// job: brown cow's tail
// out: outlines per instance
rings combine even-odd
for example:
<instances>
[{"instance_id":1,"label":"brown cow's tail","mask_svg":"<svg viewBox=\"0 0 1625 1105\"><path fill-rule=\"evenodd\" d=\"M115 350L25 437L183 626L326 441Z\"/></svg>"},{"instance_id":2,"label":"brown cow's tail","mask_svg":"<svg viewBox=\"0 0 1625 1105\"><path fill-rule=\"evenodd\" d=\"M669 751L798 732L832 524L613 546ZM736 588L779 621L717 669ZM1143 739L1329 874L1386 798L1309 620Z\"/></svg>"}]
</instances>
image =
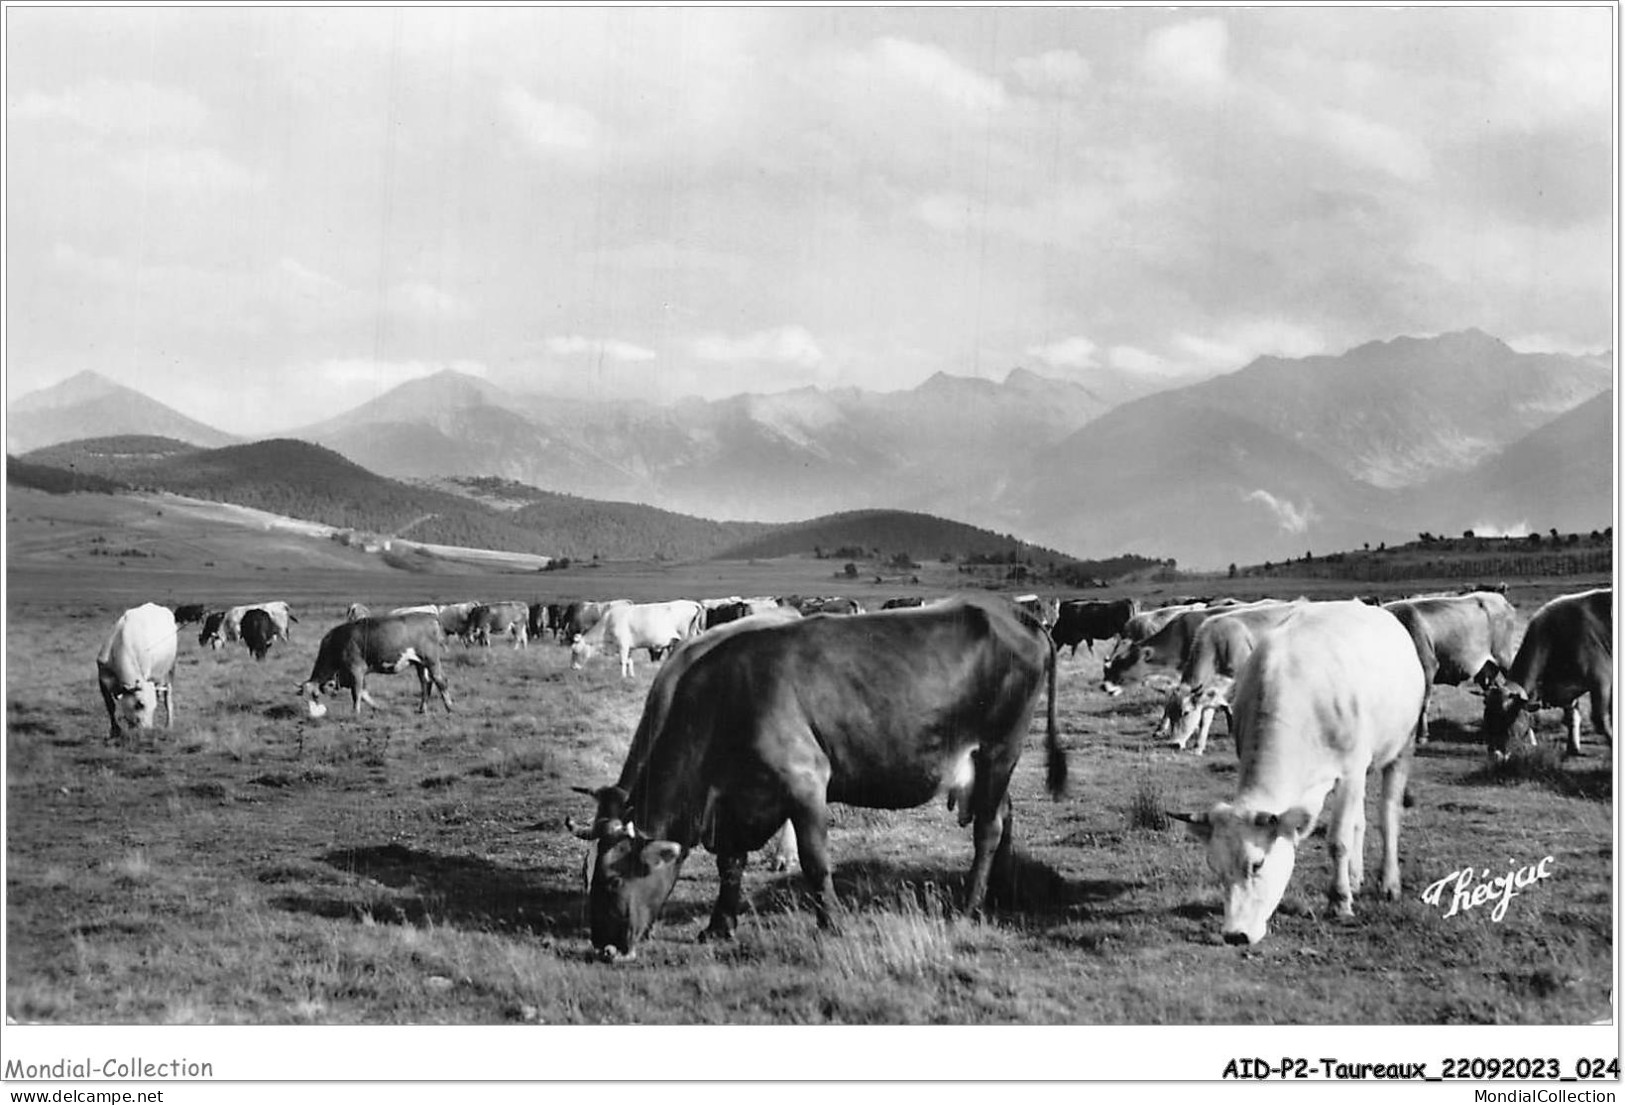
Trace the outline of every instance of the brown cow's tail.
<instances>
[{"instance_id":1,"label":"brown cow's tail","mask_svg":"<svg viewBox=\"0 0 1625 1105\"><path fill-rule=\"evenodd\" d=\"M1057 648L1046 632L1045 638L1049 648L1048 667L1046 738L1046 785L1052 797L1058 799L1066 792L1068 768L1066 754L1059 741L1056 714L1056 691L1058 660Z\"/></svg>"}]
</instances>

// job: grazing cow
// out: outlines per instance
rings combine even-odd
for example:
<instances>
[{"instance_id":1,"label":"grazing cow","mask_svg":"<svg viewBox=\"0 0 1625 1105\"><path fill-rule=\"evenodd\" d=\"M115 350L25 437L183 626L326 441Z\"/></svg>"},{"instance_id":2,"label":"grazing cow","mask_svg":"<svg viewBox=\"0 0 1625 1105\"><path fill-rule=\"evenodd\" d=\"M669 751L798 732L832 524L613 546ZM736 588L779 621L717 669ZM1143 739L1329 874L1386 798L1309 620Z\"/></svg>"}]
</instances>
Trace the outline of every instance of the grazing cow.
<instances>
[{"instance_id":1,"label":"grazing cow","mask_svg":"<svg viewBox=\"0 0 1625 1105\"><path fill-rule=\"evenodd\" d=\"M469 636L483 647L489 647L491 634L506 635L512 637L514 649L528 647L527 628L529 617L529 607L522 601L508 601L489 604L478 604L469 616L468 630Z\"/></svg>"},{"instance_id":2,"label":"grazing cow","mask_svg":"<svg viewBox=\"0 0 1625 1105\"><path fill-rule=\"evenodd\" d=\"M1224 710L1234 732L1231 696L1234 681L1262 635L1276 627L1306 600L1301 599L1294 603L1278 603L1229 612L1220 611L1197 627L1188 656L1181 669L1179 684L1170 692L1156 736L1168 736L1175 747L1183 750L1193 734L1197 735L1196 755L1204 754L1215 711Z\"/></svg>"},{"instance_id":3,"label":"grazing cow","mask_svg":"<svg viewBox=\"0 0 1625 1105\"><path fill-rule=\"evenodd\" d=\"M341 687L350 689L357 718L363 701L377 709L377 705L365 688L365 676L370 672L393 674L410 665L420 680L419 713L425 713L431 689L437 690L447 710L451 711L447 683L441 671L442 636L437 619L422 614L373 616L333 627L323 638L309 679L299 686L298 694L307 699L309 717L318 719L327 712L319 700L321 694Z\"/></svg>"},{"instance_id":4,"label":"grazing cow","mask_svg":"<svg viewBox=\"0 0 1625 1105\"><path fill-rule=\"evenodd\" d=\"M981 596L921 609L884 612L858 618L819 617L735 631L706 648L676 678L664 716L638 731L616 786L600 788L593 830L597 845L588 904L592 943L603 956L630 955L655 921L689 852L700 843L717 856L721 887L704 937L728 938L737 924L746 859L788 817L796 831L801 868L822 926L831 925L839 909L830 872L827 835L829 801L886 809L913 808L944 794L962 824L974 822L975 854L966 896L967 909L981 910L995 869L1001 877L1009 868L1014 835L1008 784L1024 745L1032 712L1048 675L1047 781L1054 795L1065 787L1065 760L1055 726L1053 646L1040 628L1002 600Z\"/></svg>"},{"instance_id":5,"label":"grazing cow","mask_svg":"<svg viewBox=\"0 0 1625 1105\"><path fill-rule=\"evenodd\" d=\"M1196 631L1206 620L1219 614L1279 604L1274 600L1265 600L1257 604L1233 605L1222 607L1202 606L1178 608L1164 608L1175 611L1157 631L1140 641L1130 642L1125 636L1113 651L1104 668L1102 689L1113 695L1120 693L1123 686L1140 681L1154 668L1179 670L1187 660Z\"/></svg>"},{"instance_id":6,"label":"grazing cow","mask_svg":"<svg viewBox=\"0 0 1625 1105\"><path fill-rule=\"evenodd\" d=\"M1531 619L1510 667L1485 693L1484 729L1492 756L1505 759L1509 742L1527 735L1534 744L1533 713L1541 708L1562 707L1569 754L1580 754L1578 698L1589 693L1593 727L1612 743L1612 588L1604 588L1556 598L1541 607Z\"/></svg>"},{"instance_id":7,"label":"grazing cow","mask_svg":"<svg viewBox=\"0 0 1625 1105\"><path fill-rule=\"evenodd\" d=\"M572 646L572 668L579 670L594 653L608 645L619 651L622 678L630 678L634 674L631 653L634 648L664 649L698 634L704 630L704 611L700 604L691 600L675 600L662 603L613 605L591 630L576 640Z\"/></svg>"},{"instance_id":8,"label":"grazing cow","mask_svg":"<svg viewBox=\"0 0 1625 1105\"><path fill-rule=\"evenodd\" d=\"M630 600L620 599L600 602L582 601L572 602L566 606L562 620L563 627L558 639L574 641L576 637L585 635L593 629L612 606L630 604Z\"/></svg>"},{"instance_id":9,"label":"grazing cow","mask_svg":"<svg viewBox=\"0 0 1625 1105\"><path fill-rule=\"evenodd\" d=\"M677 646L668 662L660 669L651 685L633 741L633 748L646 748L653 733L659 732L664 725L679 679L695 661L708 652L719 642L739 632L762 626L798 620L802 617L796 608L773 605L772 609L727 623ZM796 840L793 825L787 819L765 849L771 853L770 868L776 871L787 870L796 850ZM593 840L593 831L576 829L572 820L566 817L566 825L583 840ZM587 857L587 883L590 890L592 865L598 853L595 846ZM597 792L576 786L578 792L597 797Z\"/></svg>"},{"instance_id":10,"label":"grazing cow","mask_svg":"<svg viewBox=\"0 0 1625 1105\"><path fill-rule=\"evenodd\" d=\"M207 608L202 604L191 603L177 606L174 612L174 616L177 626L181 626L202 622L207 615Z\"/></svg>"},{"instance_id":11,"label":"grazing cow","mask_svg":"<svg viewBox=\"0 0 1625 1105\"><path fill-rule=\"evenodd\" d=\"M1470 679L1482 689L1491 685L1498 673L1508 668L1513 652L1511 643L1517 617L1511 603L1502 594L1476 590L1459 596L1415 598L1384 603L1382 607L1397 617L1410 635L1428 681L1418 735L1418 744L1426 743L1428 736L1426 712L1433 684L1456 686Z\"/></svg>"},{"instance_id":12,"label":"grazing cow","mask_svg":"<svg viewBox=\"0 0 1625 1105\"><path fill-rule=\"evenodd\" d=\"M345 614L345 620L348 622L356 621L369 616L371 612L367 606L358 602L350 604L347 608Z\"/></svg>"},{"instance_id":13,"label":"grazing cow","mask_svg":"<svg viewBox=\"0 0 1625 1105\"><path fill-rule=\"evenodd\" d=\"M240 627L240 637L253 657L258 661L263 660L278 636L276 627L269 613L257 608L248 611L244 614Z\"/></svg>"},{"instance_id":14,"label":"grazing cow","mask_svg":"<svg viewBox=\"0 0 1625 1105\"><path fill-rule=\"evenodd\" d=\"M152 729L158 702L161 698L165 707L166 728L174 726L171 686L176 654L177 629L174 616L169 609L149 602L122 614L96 657L98 686L110 721L110 741L119 739L121 722L129 729Z\"/></svg>"},{"instance_id":15,"label":"grazing cow","mask_svg":"<svg viewBox=\"0 0 1625 1105\"><path fill-rule=\"evenodd\" d=\"M435 609L443 637L460 639L466 646L472 643L472 622L474 610L481 604L475 602L463 602L439 606Z\"/></svg>"},{"instance_id":16,"label":"grazing cow","mask_svg":"<svg viewBox=\"0 0 1625 1105\"><path fill-rule=\"evenodd\" d=\"M1092 655L1092 646L1095 640L1107 640L1122 636L1130 618L1139 613L1139 604L1133 597L1109 601L1083 600L1068 600L1060 604L1051 634L1058 648L1069 646L1074 658L1078 643L1084 643L1088 652Z\"/></svg>"},{"instance_id":17,"label":"grazing cow","mask_svg":"<svg viewBox=\"0 0 1625 1105\"><path fill-rule=\"evenodd\" d=\"M261 609L269 615L276 629L276 635L292 643L290 624L298 621L285 601L278 600L230 607L217 618L213 612L205 619L199 643L215 650L222 648L226 642L239 640L242 617L251 609Z\"/></svg>"},{"instance_id":18,"label":"grazing cow","mask_svg":"<svg viewBox=\"0 0 1625 1105\"><path fill-rule=\"evenodd\" d=\"M1391 901L1401 894L1398 846L1402 802L1426 680L1407 632L1391 614L1355 601L1304 604L1259 642L1236 682L1234 710L1239 764L1237 796L1201 814L1176 814L1206 845L1208 862L1222 883L1224 896L1223 940L1234 945L1260 941L1289 881L1299 843L1307 838L1330 795L1328 842L1334 872L1329 897L1340 916L1353 916L1352 899L1363 883L1366 775L1374 767L1383 771L1380 819L1382 842L1381 892Z\"/></svg>"}]
</instances>

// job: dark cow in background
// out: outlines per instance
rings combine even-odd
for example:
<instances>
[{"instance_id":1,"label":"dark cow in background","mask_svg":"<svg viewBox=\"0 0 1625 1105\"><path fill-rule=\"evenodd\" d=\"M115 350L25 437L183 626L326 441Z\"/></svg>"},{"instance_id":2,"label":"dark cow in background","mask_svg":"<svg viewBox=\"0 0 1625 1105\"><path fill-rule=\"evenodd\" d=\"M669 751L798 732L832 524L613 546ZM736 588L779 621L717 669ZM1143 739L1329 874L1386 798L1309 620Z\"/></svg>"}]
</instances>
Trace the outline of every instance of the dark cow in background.
<instances>
[{"instance_id":1,"label":"dark cow in background","mask_svg":"<svg viewBox=\"0 0 1625 1105\"><path fill-rule=\"evenodd\" d=\"M1412 598L1382 604L1404 625L1415 646L1427 683L1417 740L1419 745L1427 742L1429 734L1426 715L1433 684L1456 686L1470 679L1481 688L1489 688L1499 673L1510 667L1516 615L1511 603L1500 593L1477 591L1457 596Z\"/></svg>"},{"instance_id":2,"label":"dark cow in background","mask_svg":"<svg viewBox=\"0 0 1625 1105\"><path fill-rule=\"evenodd\" d=\"M207 608L204 604L190 603L177 606L174 611L174 617L177 627L202 622L207 615Z\"/></svg>"},{"instance_id":3,"label":"dark cow in background","mask_svg":"<svg viewBox=\"0 0 1625 1105\"><path fill-rule=\"evenodd\" d=\"M1012 860L1013 822L1008 789L1046 673L1049 687L1048 782L1053 794L1065 787L1065 759L1056 735L1053 646L1043 631L1000 599L968 598L950 603L859 618L818 617L736 632L712 646L681 673L660 724L639 729L617 785L601 788L592 833L597 839L589 906L592 945L603 955L629 955L649 930L674 886L683 860L700 843L717 855L721 886L705 935L728 938L737 924L747 854L763 845L788 816L795 828L802 871L822 925L830 925L839 907L830 873L827 839L829 801L885 810L916 807L944 794L963 824L974 822L975 854L965 900L969 910L980 910L996 867L1002 876Z\"/></svg>"},{"instance_id":4,"label":"dark cow in background","mask_svg":"<svg viewBox=\"0 0 1625 1105\"><path fill-rule=\"evenodd\" d=\"M704 628L708 631L740 620L751 615L752 611L750 604L742 600L707 607L704 614L705 622Z\"/></svg>"},{"instance_id":5,"label":"dark cow in background","mask_svg":"<svg viewBox=\"0 0 1625 1105\"><path fill-rule=\"evenodd\" d=\"M198 638L199 646L220 647L216 642L224 642L223 626L226 615L226 610L209 612L203 619Z\"/></svg>"},{"instance_id":6,"label":"dark cow in background","mask_svg":"<svg viewBox=\"0 0 1625 1105\"><path fill-rule=\"evenodd\" d=\"M924 605L925 601L924 597L897 597L886 600L880 608L884 610L914 608Z\"/></svg>"},{"instance_id":7,"label":"dark cow in background","mask_svg":"<svg viewBox=\"0 0 1625 1105\"><path fill-rule=\"evenodd\" d=\"M274 621L269 613L257 608L245 612L239 628L239 635L250 653L257 661L262 661L279 635Z\"/></svg>"},{"instance_id":8,"label":"dark cow in background","mask_svg":"<svg viewBox=\"0 0 1625 1105\"><path fill-rule=\"evenodd\" d=\"M1301 598L1292 603L1277 603L1232 610L1220 609L1197 628L1179 675L1179 684L1170 692L1155 737L1167 736L1175 747L1183 749L1194 734L1197 738L1196 755L1204 754L1214 714L1222 709L1233 722L1230 699L1234 682L1262 636L1280 625L1308 601Z\"/></svg>"},{"instance_id":9,"label":"dark cow in background","mask_svg":"<svg viewBox=\"0 0 1625 1105\"><path fill-rule=\"evenodd\" d=\"M1092 643L1121 637L1131 617L1139 613L1139 604L1133 597L1108 601L1086 600L1069 600L1061 603L1051 633L1057 648L1070 647L1073 657L1080 642L1092 656Z\"/></svg>"},{"instance_id":10,"label":"dark cow in background","mask_svg":"<svg viewBox=\"0 0 1625 1105\"><path fill-rule=\"evenodd\" d=\"M1534 744L1533 713L1545 707L1563 708L1568 754L1580 754L1578 698L1589 693L1592 725L1612 743L1612 588L1604 588L1553 599L1537 611L1530 621L1510 667L1485 693L1484 728L1493 757L1505 758L1509 743L1526 735Z\"/></svg>"},{"instance_id":11,"label":"dark cow in background","mask_svg":"<svg viewBox=\"0 0 1625 1105\"><path fill-rule=\"evenodd\" d=\"M492 635L511 637L515 649L528 647L527 628L529 617L529 607L519 600L488 604L477 604L470 613L467 628L468 639L484 647L489 647Z\"/></svg>"},{"instance_id":12,"label":"dark cow in background","mask_svg":"<svg viewBox=\"0 0 1625 1105\"><path fill-rule=\"evenodd\" d=\"M323 637L310 677L297 690L307 700L309 717L323 717L327 708L318 701L321 693L342 687L350 689L355 713L359 718L361 702L378 707L365 688L365 676L370 672L394 674L409 666L417 673L420 684L419 713L425 713L431 690L437 690L449 713L451 709L446 681L441 670L442 637L438 621L431 615L374 616L336 626Z\"/></svg>"}]
</instances>

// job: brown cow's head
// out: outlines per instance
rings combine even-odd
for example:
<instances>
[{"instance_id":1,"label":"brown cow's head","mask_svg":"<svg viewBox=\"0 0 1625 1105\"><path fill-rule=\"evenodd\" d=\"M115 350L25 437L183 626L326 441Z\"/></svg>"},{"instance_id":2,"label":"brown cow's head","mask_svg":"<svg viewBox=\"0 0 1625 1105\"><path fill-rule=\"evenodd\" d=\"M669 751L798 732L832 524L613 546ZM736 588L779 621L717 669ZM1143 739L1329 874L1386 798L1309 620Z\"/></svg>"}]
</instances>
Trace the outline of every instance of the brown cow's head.
<instances>
[{"instance_id":1,"label":"brown cow's head","mask_svg":"<svg viewBox=\"0 0 1625 1105\"><path fill-rule=\"evenodd\" d=\"M1489 686L1483 693L1485 704L1483 727L1491 756L1497 760L1506 760L1511 743L1527 738L1533 741L1533 712L1536 707L1525 690L1519 684L1502 681Z\"/></svg>"},{"instance_id":2,"label":"brown cow's head","mask_svg":"<svg viewBox=\"0 0 1625 1105\"><path fill-rule=\"evenodd\" d=\"M625 792L612 786L593 791L578 787L576 791L597 797L599 808L591 830L575 830L578 837L592 842L584 873L587 886L590 937L596 954L607 960L635 958L637 943L647 936L676 883L685 850L678 843L641 836L627 813Z\"/></svg>"}]
</instances>

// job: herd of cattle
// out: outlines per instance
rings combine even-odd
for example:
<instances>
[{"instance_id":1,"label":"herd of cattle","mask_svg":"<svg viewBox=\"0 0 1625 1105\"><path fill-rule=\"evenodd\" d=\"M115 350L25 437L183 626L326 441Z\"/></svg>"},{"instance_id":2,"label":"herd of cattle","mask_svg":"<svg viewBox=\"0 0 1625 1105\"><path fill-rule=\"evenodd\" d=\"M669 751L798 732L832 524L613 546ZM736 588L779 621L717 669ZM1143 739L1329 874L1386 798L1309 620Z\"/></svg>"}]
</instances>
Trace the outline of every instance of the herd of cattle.
<instances>
[{"instance_id":1,"label":"herd of cattle","mask_svg":"<svg viewBox=\"0 0 1625 1105\"><path fill-rule=\"evenodd\" d=\"M967 907L977 911L1012 855L1010 783L1041 691L1047 689L1046 784L1056 796L1066 787L1066 760L1056 722L1057 650L1111 641L1100 689L1109 695L1158 673L1173 681L1156 734L1202 754L1215 712L1226 711L1240 764L1236 796L1203 812L1177 815L1201 841L1224 889L1223 940L1244 945L1261 939L1290 879L1298 845L1326 812L1333 871L1330 899L1347 916L1361 884L1366 775L1380 768L1381 892L1399 895L1398 824L1413 747L1426 741L1430 687L1471 682L1484 699L1483 736L1495 757L1532 733L1532 713L1547 706L1564 709L1568 752L1580 753L1578 699L1588 695L1594 729L1612 740L1612 589L1556 597L1534 614L1514 649L1515 612L1503 593L1481 590L1387 602L1189 600L1142 611L1136 602L966 596L929 601L898 600L871 614L847 598L424 605L373 615L358 603L322 638L310 676L298 689L310 717L325 715L321 694L346 688L356 714L367 702L366 675L413 669L420 682L419 713L435 692L452 709L442 662L448 641L485 645L506 636L516 649L545 634L570 645L573 668L614 650L627 677L637 648L665 661L652 683L619 780L589 793L598 804L590 828L570 828L591 843L586 874L592 944L607 959L632 955L670 895L683 859L699 843L716 855L721 886L705 936L727 937L738 921L746 856L776 838L796 855L823 925L838 913L827 848L828 802L901 810L940 798L974 834ZM144 605L122 615L97 657L98 681L112 727L151 728L159 700L173 725L170 685L180 625L201 621L200 646L241 640L258 659L298 621L283 601L215 610Z\"/></svg>"}]
</instances>

